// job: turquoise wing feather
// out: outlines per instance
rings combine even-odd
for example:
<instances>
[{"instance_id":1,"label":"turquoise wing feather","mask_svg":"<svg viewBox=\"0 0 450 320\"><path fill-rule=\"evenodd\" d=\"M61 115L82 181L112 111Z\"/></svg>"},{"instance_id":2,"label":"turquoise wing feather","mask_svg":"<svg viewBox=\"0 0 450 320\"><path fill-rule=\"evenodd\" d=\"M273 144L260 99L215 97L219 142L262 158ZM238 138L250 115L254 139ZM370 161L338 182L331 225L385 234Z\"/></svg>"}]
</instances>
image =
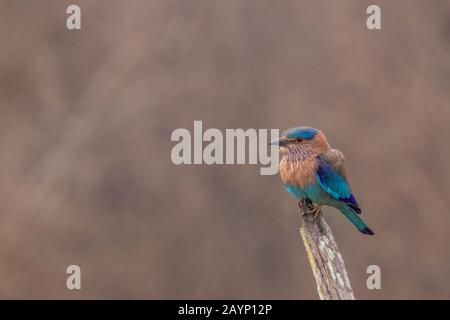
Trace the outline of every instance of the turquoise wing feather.
<instances>
[{"instance_id":1,"label":"turquoise wing feather","mask_svg":"<svg viewBox=\"0 0 450 320\"><path fill-rule=\"evenodd\" d=\"M317 165L316 177L317 181L325 192L326 192L334 199L345 203L351 207L355 212L360 213L361 211L355 197L353 195L345 173L345 161L341 152L334 149L317 157Z\"/></svg>"}]
</instances>

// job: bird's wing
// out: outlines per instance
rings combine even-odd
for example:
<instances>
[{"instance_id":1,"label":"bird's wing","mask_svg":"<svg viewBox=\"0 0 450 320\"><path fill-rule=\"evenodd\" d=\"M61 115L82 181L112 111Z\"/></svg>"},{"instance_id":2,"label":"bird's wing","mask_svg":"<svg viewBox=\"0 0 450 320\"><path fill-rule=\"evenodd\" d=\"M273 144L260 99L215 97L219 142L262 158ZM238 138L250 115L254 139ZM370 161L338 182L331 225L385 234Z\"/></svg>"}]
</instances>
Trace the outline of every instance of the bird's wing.
<instances>
[{"instance_id":1,"label":"bird's wing","mask_svg":"<svg viewBox=\"0 0 450 320\"><path fill-rule=\"evenodd\" d=\"M324 160L331 166L348 182L347 177L346 163L345 158L342 152L336 149L332 149L322 154L319 157Z\"/></svg>"},{"instance_id":2,"label":"bird's wing","mask_svg":"<svg viewBox=\"0 0 450 320\"><path fill-rule=\"evenodd\" d=\"M347 178L345 160L345 156L338 150L332 149L317 156L317 163L316 178L322 188L333 198L343 202L350 206L356 213L361 213L361 210L352 192Z\"/></svg>"}]
</instances>

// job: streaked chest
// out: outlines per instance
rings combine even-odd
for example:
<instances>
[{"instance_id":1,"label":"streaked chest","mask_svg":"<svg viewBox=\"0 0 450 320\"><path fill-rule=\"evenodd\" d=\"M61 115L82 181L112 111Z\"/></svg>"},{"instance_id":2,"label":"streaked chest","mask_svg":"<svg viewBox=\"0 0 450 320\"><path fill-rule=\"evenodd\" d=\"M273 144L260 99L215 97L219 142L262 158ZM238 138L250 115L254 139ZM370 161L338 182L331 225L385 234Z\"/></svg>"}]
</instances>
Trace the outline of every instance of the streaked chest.
<instances>
[{"instance_id":1,"label":"streaked chest","mask_svg":"<svg viewBox=\"0 0 450 320\"><path fill-rule=\"evenodd\" d=\"M315 157L311 156L305 159L301 159L294 157L291 155L286 155L281 158L280 164L279 173L283 183L303 187L311 183L315 182L315 175L317 167L317 163Z\"/></svg>"}]
</instances>

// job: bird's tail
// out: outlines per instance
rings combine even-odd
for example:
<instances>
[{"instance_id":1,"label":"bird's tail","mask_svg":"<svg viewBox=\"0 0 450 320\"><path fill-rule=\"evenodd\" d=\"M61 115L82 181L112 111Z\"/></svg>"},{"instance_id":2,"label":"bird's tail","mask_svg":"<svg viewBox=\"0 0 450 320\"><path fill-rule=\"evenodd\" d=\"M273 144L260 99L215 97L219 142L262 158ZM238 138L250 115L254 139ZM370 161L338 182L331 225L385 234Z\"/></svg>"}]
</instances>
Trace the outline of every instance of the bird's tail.
<instances>
[{"instance_id":1,"label":"bird's tail","mask_svg":"<svg viewBox=\"0 0 450 320\"><path fill-rule=\"evenodd\" d=\"M375 234L364 222L350 207L346 206L341 209L342 212L359 231L364 234L369 235L373 235Z\"/></svg>"}]
</instances>

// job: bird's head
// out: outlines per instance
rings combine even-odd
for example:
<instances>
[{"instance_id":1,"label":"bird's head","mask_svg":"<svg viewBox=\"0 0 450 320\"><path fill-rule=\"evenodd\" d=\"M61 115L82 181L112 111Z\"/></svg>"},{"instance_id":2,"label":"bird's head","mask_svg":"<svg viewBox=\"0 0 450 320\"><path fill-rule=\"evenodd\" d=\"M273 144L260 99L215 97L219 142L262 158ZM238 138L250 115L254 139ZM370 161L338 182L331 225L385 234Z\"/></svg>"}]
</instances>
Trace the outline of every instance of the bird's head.
<instances>
[{"instance_id":1,"label":"bird's head","mask_svg":"<svg viewBox=\"0 0 450 320\"><path fill-rule=\"evenodd\" d=\"M291 128L285 131L280 138L273 141L269 144L278 145L282 153L289 152L295 149L301 149L310 151L316 154L319 154L326 151L330 149L329 144L324 134L319 130L314 128L308 127L298 127L294 128Z\"/></svg>"}]
</instances>

